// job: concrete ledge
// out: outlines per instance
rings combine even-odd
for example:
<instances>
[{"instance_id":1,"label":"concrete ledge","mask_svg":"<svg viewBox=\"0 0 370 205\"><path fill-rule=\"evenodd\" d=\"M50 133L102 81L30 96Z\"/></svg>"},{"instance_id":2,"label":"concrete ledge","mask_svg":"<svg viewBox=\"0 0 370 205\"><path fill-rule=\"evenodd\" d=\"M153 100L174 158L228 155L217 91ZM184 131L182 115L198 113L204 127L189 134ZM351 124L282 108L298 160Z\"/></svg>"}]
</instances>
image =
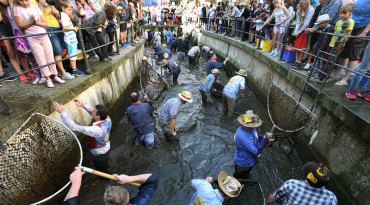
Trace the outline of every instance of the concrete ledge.
<instances>
[{"instance_id":1,"label":"concrete ledge","mask_svg":"<svg viewBox=\"0 0 370 205\"><path fill-rule=\"evenodd\" d=\"M370 116L368 115L370 106L366 104L362 109L358 109L357 112L353 109L353 105L346 99L343 100L344 95L332 86L326 85L323 92L320 97L321 105L329 111L355 132L362 136L367 142L370 142ZM303 90L306 80L306 78L289 69L289 64L283 61L279 61L266 55L267 53L257 49L251 45L211 32L205 31L199 31L204 35L221 40L223 42L217 42L225 45L218 45L213 48L216 52L224 57L228 56L234 51L229 47L232 45L241 49L247 52L255 57L259 60L267 64L283 76L291 83L302 90ZM309 85L309 89L313 92L309 92L309 97L314 98L317 93L316 89ZM231 63L238 66L238 64L234 59L230 59ZM268 90L264 89L261 87L266 95L268 94ZM339 87L339 89L345 90L347 88ZM243 66L249 66L248 64ZM348 102L342 102L346 100ZM355 104L354 106L359 106Z\"/></svg>"},{"instance_id":2,"label":"concrete ledge","mask_svg":"<svg viewBox=\"0 0 370 205\"><path fill-rule=\"evenodd\" d=\"M51 116L60 119L54 112L52 105L53 100L65 104L65 106L74 119L78 119L77 123L86 125L90 123L91 119L88 115L82 114L81 110L76 111L72 98L78 97L82 99L89 105L103 104L111 108L120 97L129 84L134 80L144 52L144 45L145 41L142 40L137 46L125 49L121 51L119 56L115 56L111 62L100 62L97 60L89 60L93 74L78 77L72 80L67 80L66 84L59 84L55 83L55 88L48 88L44 85L21 84L18 82L10 82L5 84L1 89L1 93L8 106L15 112L10 115L1 116L0 123L0 144L3 144L21 125L31 114L36 112ZM111 118L117 112L111 112Z\"/></svg>"}]
</instances>

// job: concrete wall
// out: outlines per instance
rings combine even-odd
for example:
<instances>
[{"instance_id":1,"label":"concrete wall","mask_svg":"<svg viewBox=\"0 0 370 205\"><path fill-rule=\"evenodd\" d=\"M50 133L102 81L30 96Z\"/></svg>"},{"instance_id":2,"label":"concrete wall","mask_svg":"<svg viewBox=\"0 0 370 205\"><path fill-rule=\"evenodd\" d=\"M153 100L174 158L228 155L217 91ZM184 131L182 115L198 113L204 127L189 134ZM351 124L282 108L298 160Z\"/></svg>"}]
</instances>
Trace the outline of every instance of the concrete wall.
<instances>
[{"instance_id":1,"label":"concrete wall","mask_svg":"<svg viewBox=\"0 0 370 205\"><path fill-rule=\"evenodd\" d=\"M370 185L368 171L370 168L370 156L369 143L359 130L346 124L345 121L356 117L341 119L333 114L338 107L333 110L326 108L324 104L316 107L313 111L317 116L313 122L304 131L304 135L298 142L296 149L303 161L315 160L326 162L334 176L336 182L331 185L330 189L335 191L342 204L370 204ZM246 69L248 73L247 85L255 91L262 101L266 101L267 95L272 82L276 83L297 99L301 93L305 80L295 73L285 68L286 65L268 58L266 53L226 37L212 33L203 31L195 34L199 44L210 46L216 53L224 58L228 57L233 65L239 69ZM311 147L308 145L311 135L318 129L318 135ZM357 119L357 123L362 123ZM367 129L365 126L361 129Z\"/></svg>"},{"instance_id":2,"label":"concrete wall","mask_svg":"<svg viewBox=\"0 0 370 205\"><path fill-rule=\"evenodd\" d=\"M1 144L7 141L10 137L31 114L36 112L48 115L58 120L61 120L60 115L53 110L52 102L56 101L64 104L67 112L71 118L75 120L77 124L86 125L91 124L92 119L83 108L78 108L73 102L72 98L79 98L88 105L93 106L100 104L107 106L111 117L115 117L123 102L126 98L122 97L126 89L136 83L137 72L144 53L144 40L136 46L130 49L124 49L119 57L115 57L113 61L107 63L99 62L89 63L94 73L90 75L81 77L75 80L69 82L62 87L58 87L53 89L43 88L43 92L45 92L45 96L32 106L23 112L18 112L6 117L10 119L0 126L0 140ZM24 101L31 101L32 96L24 96Z\"/></svg>"}]
</instances>

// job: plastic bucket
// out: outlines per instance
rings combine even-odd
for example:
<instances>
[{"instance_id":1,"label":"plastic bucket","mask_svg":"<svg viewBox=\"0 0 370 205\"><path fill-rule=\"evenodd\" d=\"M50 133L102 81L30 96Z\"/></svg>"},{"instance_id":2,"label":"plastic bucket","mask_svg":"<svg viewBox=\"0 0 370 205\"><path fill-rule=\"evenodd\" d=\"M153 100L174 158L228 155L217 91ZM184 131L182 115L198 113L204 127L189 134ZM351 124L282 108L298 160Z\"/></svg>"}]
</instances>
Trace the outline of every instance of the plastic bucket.
<instances>
[{"instance_id":1,"label":"plastic bucket","mask_svg":"<svg viewBox=\"0 0 370 205\"><path fill-rule=\"evenodd\" d=\"M273 44L273 42L271 41L265 41L263 45L262 50L266 52L271 52Z\"/></svg>"},{"instance_id":2,"label":"plastic bucket","mask_svg":"<svg viewBox=\"0 0 370 205\"><path fill-rule=\"evenodd\" d=\"M262 39L261 44L259 48L263 48L263 47L265 40L263 40ZM256 39L256 47L258 48L259 39Z\"/></svg>"}]
</instances>

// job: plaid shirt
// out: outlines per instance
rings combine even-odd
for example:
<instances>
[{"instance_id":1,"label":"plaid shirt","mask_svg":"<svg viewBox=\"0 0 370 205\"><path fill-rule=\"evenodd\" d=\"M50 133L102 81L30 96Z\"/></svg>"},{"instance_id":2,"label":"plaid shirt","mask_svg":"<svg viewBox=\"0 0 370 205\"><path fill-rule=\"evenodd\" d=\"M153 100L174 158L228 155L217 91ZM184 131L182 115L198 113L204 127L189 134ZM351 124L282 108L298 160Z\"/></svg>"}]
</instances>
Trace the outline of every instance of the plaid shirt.
<instances>
[{"instance_id":1,"label":"plaid shirt","mask_svg":"<svg viewBox=\"0 0 370 205\"><path fill-rule=\"evenodd\" d=\"M323 187L321 188L317 188L313 187L306 181L292 179L287 181L278 189L272 194L276 200L278 204L301 205L337 205L338 203L335 194L328 190Z\"/></svg>"}]
</instances>

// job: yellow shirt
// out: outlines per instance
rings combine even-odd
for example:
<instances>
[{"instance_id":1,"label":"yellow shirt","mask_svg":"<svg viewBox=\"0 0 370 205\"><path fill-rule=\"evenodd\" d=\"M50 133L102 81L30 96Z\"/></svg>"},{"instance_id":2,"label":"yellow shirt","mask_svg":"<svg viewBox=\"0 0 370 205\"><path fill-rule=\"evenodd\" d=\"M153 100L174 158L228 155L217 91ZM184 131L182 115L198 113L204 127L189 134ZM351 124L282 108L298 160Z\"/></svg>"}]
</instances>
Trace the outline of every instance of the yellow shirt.
<instances>
[{"instance_id":1,"label":"yellow shirt","mask_svg":"<svg viewBox=\"0 0 370 205\"><path fill-rule=\"evenodd\" d=\"M58 21L54 15L54 14L51 9L51 8L55 6L51 6L46 3L45 4L43 7L44 9L42 11L45 18L48 24L48 27L59 28L60 28L60 25ZM32 3L38 7L38 2L36 0L32 0Z\"/></svg>"},{"instance_id":2,"label":"yellow shirt","mask_svg":"<svg viewBox=\"0 0 370 205\"><path fill-rule=\"evenodd\" d=\"M336 24L334 29L334 33L341 33L341 32L343 23L343 20L338 20ZM347 21L349 21L349 24L346 30L344 31L346 32L342 32L343 33L347 33L347 31L352 31L354 27L355 23L355 21L351 18ZM333 36L331 40L329 45L330 47L334 47L336 40L337 42L338 36ZM340 42L344 40L342 39L341 39Z\"/></svg>"}]
</instances>

